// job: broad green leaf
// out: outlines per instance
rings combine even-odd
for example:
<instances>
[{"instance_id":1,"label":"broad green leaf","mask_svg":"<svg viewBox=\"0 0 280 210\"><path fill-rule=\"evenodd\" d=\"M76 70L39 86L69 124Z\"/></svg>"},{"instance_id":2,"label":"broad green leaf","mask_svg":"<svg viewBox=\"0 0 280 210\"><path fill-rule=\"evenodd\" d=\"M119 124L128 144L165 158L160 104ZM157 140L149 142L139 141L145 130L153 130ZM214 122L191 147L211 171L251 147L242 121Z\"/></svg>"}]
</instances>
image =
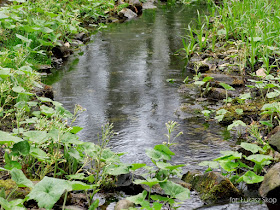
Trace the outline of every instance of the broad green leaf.
<instances>
[{"instance_id":1,"label":"broad green leaf","mask_svg":"<svg viewBox=\"0 0 280 210\"><path fill-rule=\"evenodd\" d=\"M81 156L79 152L80 151L75 150L77 149L71 148L70 148L68 152L69 155L77 160L77 161L81 162L85 161L84 160Z\"/></svg>"},{"instance_id":2,"label":"broad green leaf","mask_svg":"<svg viewBox=\"0 0 280 210\"><path fill-rule=\"evenodd\" d=\"M22 169L22 167L20 163L16 161L9 161L4 167L5 169L12 170L14 168L18 169Z\"/></svg>"},{"instance_id":3,"label":"broad green leaf","mask_svg":"<svg viewBox=\"0 0 280 210\"><path fill-rule=\"evenodd\" d=\"M46 153L46 151L45 153L42 149L35 147L31 147L30 150L30 155L36 158L40 161L45 161L46 159L50 159L49 158Z\"/></svg>"},{"instance_id":4,"label":"broad green leaf","mask_svg":"<svg viewBox=\"0 0 280 210\"><path fill-rule=\"evenodd\" d=\"M165 162L158 161L157 163L156 161L156 165L160 168L166 170L171 170L171 171L181 167L185 166L184 164L178 165L174 165L174 166L169 163L165 163Z\"/></svg>"},{"instance_id":5,"label":"broad green leaf","mask_svg":"<svg viewBox=\"0 0 280 210\"><path fill-rule=\"evenodd\" d=\"M174 198L176 198L182 201L186 200L186 199L190 198L190 193L189 189L183 187L173 182L167 180L166 182L161 182L160 185L167 195L169 195Z\"/></svg>"},{"instance_id":6,"label":"broad green leaf","mask_svg":"<svg viewBox=\"0 0 280 210\"><path fill-rule=\"evenodd\" d=\"M65 180L47 177L45 176L39 183L35 185L35 186L32 190L27 196L28 201L29 200L33 200L32 199L37 201L40 208L51 209L54 205L59 199L65 191L70 191L72 190L72 186Z\"/></svg>"},{"instance_id":7,"label":"broad green leaf","mask_svg":"<svg viewBox=\"0 0 280 210\"><path fill-rule=\"evenodd\" d=\"M11 76L10 69L0 69L0 76L3 80L4 79Z\"/></svg>"},{"instance_id":8,"label":"broad green leaf","mask_svg":"<svg viewBox=\"0 0 280 210\"><path fill-rule=\"evenodd\" d=\"M118 175L125 174L129 173L129 169L128 165L123 164L121 165L111 165L107 168L106 172L111 175L117 176Z\"/></svg>"},{"instance_id":9,"label":"broad green leaf","mask_svg":"<svg viewBox=\"0 0 280 210\"><path fill-rule=\"evenodd\" d=\"M47 27L42 27L41 30L42 32L47 33L52 33L53 31L53 30Z\"/></svg>"},{"instance_id":10,"label":"broad green leaf","mask_svg":"<svg viewBox=\"0 0 280 210\"><path fill-rule=\"evenodd\" d=\"M175 153L174 153L170 150L168 146L161 144L159 145L157 145L153 148L156 150L163 152L168 155L175 155Z\"/></svg>"},{"instance_id":11,"label":"broad green leaf","mask_svg":"<svg viewBox=\"0 0 280 210\"><path fill-rule=\"evenodd\" d=\"M163 205L163 204L156 202L154 202L152 208L154 210L161 210Z\"/></svg>"},{"instance_id":12,"label":"broad green leaf","mask_svg":"<svg viewBox=\"0 0 280 210\"><path fill-rule=\"evenodd\" d=\"M151 199L155 200L156 201L167 201L170 199L168 197L164 197L159 195L151 195Z\"/></svg>"},{"instance_id":13,"label":"broad green leaf","mask_svg":"<svg viewBox=\"0 0 280 210\"><path fill-rule=\"evenodd\" d=\"M221 122L223 120L224 116L225 115L219 115L215 116L214 120L215 119L219 122Z\"/></svg>"},{"instance_id":14,"label":"broad green leaf","mask_svg":"<svg viewBox=\"0 0 280 210\"><path fill-rule=\"evenodd\" d=\"M257 175L252 171L247 171L241 178L240 176L240 180L237 181L243 180L243 181L248 184L252 184L262 182L264 178L263 176L259 176Z\"/></svg>"},{"instance_id":15,"label":"broad green leaf","mask_svg":"<svg viewBox=\"0 0 280 210\"><path fill-rule=\"evenodd\" d=\"M75 134L81 131L83 128L78 126L73 126L70 132L74 134Z\"/></svg>"},{"instance_id":16,"label":"broad green leaf","mask_svg":"<svg viewBox=\"0 0 280 210\"><path fill-rule=\"evenodd\" d=\"M274 92L276 91L272 92L271 92L266 95L268 99L269 98L274 98L279 96L280 94L280 92Z\"/></svg>"},{"instance_id":17,"label":"broad green leaf","mask_svg":"<svg viewBox=\"0 0 280 210\"><path fill-rule=\"evenodd\" d=\"M32 42L32 40L25 37L21 35L17 34L16 33L16 37L22 40L23 42L27 42L28 43Z\"/></svg>"},{"instance_id":18,"label":"broad green leaf","mask_svg":"<svg viewBox=\"0 0 280 210\"><path fill-rule=\"evenodd\" d=\"M146 164L138 163L135 163L131 164L130 170L134 171L145 166L146 166Z\"/></svg>"},{"instance_id":19,"label":"broad green leaf","mask_svg":"<svg viewBox=\"0 0 280 210\"><path fill-rule=\"evenodd\" d=\"M216 114L219 115L225 115L228 111L224 109L221 109L217 111Z\"/></svg>"},{"instance_id":20,"label":"broad green leaf","mask_svg":"<svg viewBox=\"0 0 280 210\"><path fill-rule=\"evenodd\" d=\"M18 187L26 187L33 188L34 186L34 185L31 180L27 179L23 172L21 172L23 171L15 168L14 167L11 171L12 181L13 179L16 183Z\"/></svg>"},{"instance_id":21,"label":"broad green leaf","mask_svg":"<svg viewBox=\"0 0 280 210\"><path fill-rule=\"evenodd\" d=\"M28 140L32 142L37 144L41 144L47 141L48 139L47 132L45 131L26 131L28 132L24 132L23 135L26 137L28 137Z\"/></svg>"},{"instance_id":22,"label":"broad green leaf","mask_svg":"<svg viewBox=\"0 0 280 210\"><path fill-rule=\"evenodd\" d=\"M144 190L143 192L139 194L134 196L128 197L126 199L136 204L140 204L142 207L145 206L149 206L149 202L145 200L145 199L147 195L147 191Z\"/></svg>"},{"instance_id":23,"label":"broad green leaf","mask_svg":"<svg viewBox=\"0 0 280 210\"><path fill-rule=\"evenodd\" d=\"M213 79L213 77L209 76L207 76L203 78L203 82L207 82Z\"/></svg>"},{"instance_id":24,"label":"broad green leaf","mask_svg":"<svg viewBox=\"0 0 280 210\"><path fill-rule=\"evenodd\" d=\"M264 150L262 148L255 144L250 143L242 142L240 146L246 150L251 152L253 153L257 153L259 151L264 152Z\"/></svg>"},{"instance_id":25,"label":"broad green leaf","mask_svg":"<svg viewBox=\"0 0 280 210\"><path fill-rule=\"evenodd\" d=\"M53 47L54 45L52 42L46 41L42 39L38 39L38 41L39 41L41 45L45 46L49 46Z\"/></svg>"},{"instance_id":26,"label":"broad green leaf","mask_svg":"<svg viewBox=\"0 0 280 210\"><path fill-rule=\"evenodd\" d=\"M94 185L89 185L83 182L77 181L68 181L72 188L72 190L79 190L77 191L83 190L87 190L94 189L98 186Z\"/></svg>"},{"instance_id":27,"label":"broad green leaf","mask_svg":"<svg viewBox=\"0 0 280 210\"><path fill-rule=\"evenodd\" d=\"M268 155L257 154L253 154L255 155L251 155L247 157L246 158L246 159L258 164L260 164L260 165L265 162L269 160L270 160L274 159L270 156Z\"/></svg>"},{"instance_id":28,"label":"broad green leaf","mask_svg":"<svg viewBox=\"0 0 280 210\"><path fill-rule=\"evenodd\" d=\"M42 102L53 102L53 100L49 98L43 97L38 97L38 99Z\"/></svg>"},{"instance_id":29,"label":"broad green leaf","mask_svg":"<svg viewBox=\"0 0 280 210\"><path fill-rule=\"evenodd\" d=\"M228 150L229 151L221 151L219 152L225 156L232 156L232 158L237 159L241 159L242 155L243 154L236 151L232 151Z\"/></svg>"},{"instance_id":30,"label":"broad green leaf","mask_svg":"<svg viewBox=\"0 0 280 210\"><path fill-rule=\"evenodd\" d=\"M13 91L17 93L21 93L25 92L25 89L23 87L19 86L14 86L12 89Z\"/></svg>"},{"instance_id":31,"label":"broad green leaf","mask_svg":"<svg viewBox=\"0 0 280 210\"><path fill-rule=\"evenodd\" d=\"M225 83L218 83L226 90L235 90L233 87Z\"/></svg>"},{"instance_id":32,"label":"broad green leaf","mask_svg":"<svg viewBox=\"0 0 280 210\"><path fill-rule=\"evenodd\" d=\"M29 145L28 141L20 141L22 142L15 143L13 146L12 150L14 153L18 153L24 156L28 155L30 152L30 143Z\"/></svg>"},{"instance_id":33,"label":"broad green leaf","mask_svg":"<svg viewBox=\"0 0 280 210\"><path fill-rule=\"evenodd\" d=\"M51 115L55 114L55 110L53 108L45 106L46 105L42 105L40 108L42 113L47 116L53 116Z\"/></svg>"},{"instance_id":34,"label":"broad green leaf","mask_svg":"<svg viewBox=\"0 0 280 210\"><path fill-rule=\"evenodd\" d=\"M11 143L17 143L21 141L22 141L24 140L16 136L14 136L6 132L2 131L0 131L0 144Z\"/></svg>"},{"instance_id":35,"label":"broad green leaf","mask_svg":"<svg viewBox=\"0 0 280 210\"><path fill-rule=\"evenodd\" d=\"M148 178L145 180L136 179L133 183L138 184L140 184L149 185L147 186L151 187L159 183L160 181L158 179L154 178Z\"/></svg>"},{"instance_id":36,"label":"broad green leaf","mask_svg":"<svg viewBox=\"0 0 280 210\"><path fill-rule=\"evenodd\" d=\"M4 11L0 11L0 19L5 19L10 17L8 16L5 14L4 15Z\"/></svg>"},{"instance_id":37,"label":"broad green leaf","mask_svg":"<svg viewBox=\"0 0 280 210\"><path fill-rule=\"evenodd\" d=\"M161 151L153 149L147 149L146 151L146 155L152 159L157 161L162 159L165 160L171 160L171 156Z\"/></svg>"},{"instance_id":38,"label":"broad green leaf","mask_svg":"<svg viewBox=\"0 0 280 210\"><path fill-rule=\"evenodd\" d=\"M234 126L235 127L241 126L246 127L246 125L243 121L239 120L234 120L236 121L232 121L234 122L228 126L227 129L228 130L232 130Z\"/></svg>"},{"instance_id":39,"label":"broad green leaf","mask_svg":"<svg viewBox=\"0 0 280 210\"><path fill-rule=\"evenodd\" d=\"M99 206L99 199L97 199L90 205L89 210L94 210L98 208Z\"/></svg>"},{"instance_id":40,"label":"broad green leaf","mask_svg":"<svg viewBox=\"0 0 280 210\"><path fill-rule=\"evenodd\" d=\"M249 93L243 93L245 94L241 94L239 97L239 98L244 100L247 99L251 98L251 94Z\"/></svg>"},{"instance_id":41,"label":"broad green leaf","mask_svg":"<svg viewBox=\"0 0 280 210\"><path fill-rule=\"evenodd\" d=\"M219 162L221 166L225 171L230 172L236 171L236 170L239 165L239 163L237 163L229 161L221 161Z\"/></svg>"},{"instance_id":42,"label":"broad green leaf","mask_svg":"<svg viewBox=\"0 0 280 210\"><path fill-rule=\"evenodd\" d=\"M111 163L120 162L119 156L108 148L104 150L103 151L101 155L101 160L107 163Z\"/></svg>"},{"instance_id":43,"label":"broad green leaf","mask_svg":"<svg viewBox=\"0 0 280 210\"><path fill-rule=\"evenodd\" d=\"M84 180L86 178L84 173L79 173L77 174L71 175L67 175L65 176L69 179L73 179Z\"/></svg>"},{"instance_id":44,"label":"broad green leaf","mask_svg":"<svg viewBox=\"0 0 280 210\"><path fill-rule=\"evenodd\" d=\"M243 109L236 109L235 111L238 115L242 115L243 113Z\"/></svg>"}]
</instances>

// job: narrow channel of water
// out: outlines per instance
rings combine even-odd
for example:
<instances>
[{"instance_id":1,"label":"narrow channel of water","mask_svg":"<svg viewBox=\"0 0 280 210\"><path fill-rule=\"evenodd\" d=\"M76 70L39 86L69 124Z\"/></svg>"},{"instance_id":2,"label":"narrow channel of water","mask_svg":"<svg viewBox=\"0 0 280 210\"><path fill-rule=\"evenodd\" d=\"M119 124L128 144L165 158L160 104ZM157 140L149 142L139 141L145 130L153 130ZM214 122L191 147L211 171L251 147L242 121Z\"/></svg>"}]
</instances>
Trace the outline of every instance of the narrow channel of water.
<instances>
[{"instance_id":1,"label":"narrow channel of water","mask_svg":"<svg viewBox=\"0 0 280 210\"><path fill-rule=\"evenodd\" d=\"M221 131L213 127L209 129L203 125L204 121L198 117L193 110L183 114L179 107L184 103L195 104L195 98L190 94L194 91L189 90L189 96L183 98L178 92L178 88L182 83L183 78L182 73L184 62L181 57L173 55L182 46L181 37L185 35L188 24L195 24L198 9L201 13L206 10L205 6L198 5L180 6L175 7L161 6L156 10L145 10L141 18L121 24L115 24L93 36L93 42L85 46L83 50L84 55L71 58L65 67L47 78L46 82L53 85L55 93L55 100L62 102L67 109L73 110L76 103L87 109L78 119L76 124L84 128L79 135L82 140L96 142L96 137L101 125L109 122L114 124L114 129L118 134L112 139L110 146L114 151L128 153L122 158L126 162L149 162L144 150L166 141L164 134L166 133L165 122L172 120L180 123L180 128L184 133L178 140L178 145L174 148L176 155L173 162L191 164L184 169L201 169L196 165L203 160L208 160L218 156L220 150L226 149L228 144L222 140ZM166 79L176 79L175 83L168 83Z\"/></svg>"},{"instance_id":2,"label":"narrow channel of water","mask_svg":"<svg viewBox=\"0 0 280 210\"><path fill-rule=\"evenodd\" d=\"M64 67L45 78L45 83L52 85L55 93L55 100L63 103L66 108L70 110L74 109L76 103L87 109L77 120L75 124L84 128L79 134L80 138L84 141L97 142L97 134L101 131L100 126L108 122L113 123L116 134L109 144L113 151L127 153L121 160L130 163L142 162L149 163L149 159L145 154L145 150L166 141L164 134L166 133L165 123L171 120L178 122L184 134L178 138L177 144L173 149L176 154L172 162L176 164L186 164L184 171L197 169L202 170L206 169L198 166L199 162L216 158L221 150L230 150L229 142L223 140L223 129L213 123L212 125L205 125L203 119L197 115L196 109L202 109L201 105L196 104L196 95L193 89L186 89L187 94L182 95L177 90L183 83L182 70L185 62L173 53L182 47L181 37L185 35L188 24L195 24L198 9L201 13L206 12L206 7L199 5L169 7L163 5L154 10L145 10L141 18L121 24L112 24L92 37L93 41L82 48L84 55L71 57ZM209 207L209 209L266 209L265 206L241 204L228 204L224 206ZM194 209L204 205L195 192L191 192L191 199L187 200L180 209ZM114 209L113 203L106 209ZM174 79L174 83L167 82L168 79Z\"/></svg>"}]
</instances>

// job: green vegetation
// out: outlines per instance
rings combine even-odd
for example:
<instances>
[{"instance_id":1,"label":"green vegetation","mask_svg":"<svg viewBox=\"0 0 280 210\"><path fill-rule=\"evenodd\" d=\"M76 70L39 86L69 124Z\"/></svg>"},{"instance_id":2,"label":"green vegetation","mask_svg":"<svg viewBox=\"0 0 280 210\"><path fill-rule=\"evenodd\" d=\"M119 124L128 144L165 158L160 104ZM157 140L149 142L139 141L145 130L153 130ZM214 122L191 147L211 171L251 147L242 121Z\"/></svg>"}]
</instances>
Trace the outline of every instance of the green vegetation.
<instances>
[{"instance_id":1,"label":"green vegetation","mask_svg":"<svg viewBox=\"0 0 280 210\"><path fill-rule=\"evenodd\" d=\"M60 198L64 198L62 209L65 209L68 193L75 191L84 191L87 200L88 209L97 209L99 200L94 200L94 195L101 189L113 188L118 175L133 172L147 164L125 164L120 161L121 154L114 153L107 146L113 134L112 125L106 124L102 129L102 133L98 138L99 145L93 143L80 141L76 135L82 128L73 125L79 114L85 110L77 104L73 115L59 103L44 95L44 91L48 88L42 84L38 71L42 65L51 65L52 61L53 49L58 46L67 47L64 43L71 45L75 36L80 33L90 34L96 29L102 28L105 20L129 4L124 4L119 7L115 6L115 1L102 0L48 1L37 0L35 1L15 0L9 6L0 8L0 118L0 140L1 150L4 154L0 169L0 175L10 177L16 184L8 191L2 187L0 194L0 207L6 209L25 209L26 201L35 200L39 208L52 209ZM170 151L172 132L177 124L171 121L168 125L168 143L157 146L147 154L158 168L157 172L150 167L146 183L150 186L150 179L157 181L169 197L162 197L148 196L154 200L163 202L155 202L154 206L161 206L168 202L171 206L178 205L174 202L175 197L181 200L189 197L189 191L182 187L168 180L170 176L179 175L179 169L183 165L173 166L167 162L174 153ZM28 189L24 198L17 199L17 191L22 188ZM33 181L40 181L35 185ZM147 209L150 204L146 203ZM135 179L135 183L140 181Z\"/></svg>"},{"instance_id":2,"label":"green vegetation","mask_svg":"<svg viewBox=\"0 0 280 210\"><path fill-rule=\"evenodd\" d=\"M250 184L262 182L266 170L270 164L279 160L275 159L273 155L274 151L267 142L266 137L273 128L279 126L280 94L279 87L280 83L279 72L279 36L280 28L278 24L280 13L276 8L280 6L279 1L256 0L246 1L233 1L229 0L217 1L208 0L210 15L204 18L198 16L197 28L188 27L188 36L183 40L183 47L181 51L184 55L187 63L191 63L192 56L202 55L201 63L193 63L195 74L193 79L193 83L199 86L202 92L201 96L206 96L211 89L221 85L225 91L224 104L220 103L220 107L216 110L208 108L202 111L207 121L214 119L221 123L226 124L229 131L236 130L237 132L236 138L243 149L243 153L235 151L226 151L220 152L224 155L212 161L203 161L200 165L209 167L207 171L220 168L224 175L228 176L233 183L243 182ZM207 74L204 78L199 70L201 65L208 61L212 61L221 55L221 60L225 62L221 65L217 65L218 68L209 68L210 73L218 74L237 75L242 77L246 76L246 86L245 90L237 87L233 87L225 82L217 81L210 83L211 79ZM229 97L228 92L235 93L234 97Z\"/></svg>"}]
</instances>

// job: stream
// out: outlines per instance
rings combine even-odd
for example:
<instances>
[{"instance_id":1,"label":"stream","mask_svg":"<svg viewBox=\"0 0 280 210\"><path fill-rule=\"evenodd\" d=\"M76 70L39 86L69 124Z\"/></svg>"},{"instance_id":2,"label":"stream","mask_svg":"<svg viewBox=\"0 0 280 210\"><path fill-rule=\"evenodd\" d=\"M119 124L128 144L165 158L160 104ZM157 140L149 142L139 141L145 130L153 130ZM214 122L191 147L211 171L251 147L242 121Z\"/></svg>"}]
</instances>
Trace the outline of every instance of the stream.
<instances>
[{"instance_id":1,"label":"stream","mask_svg":"<svg viewBox=\"0 0 280 210\"><path fill-rule=\"evenodd\" d=\"M230 150L230 142L224 140L224 129L215 124L205 124L204 120L196 110L204 110L196 101L195 91L191 88L187 90L188 94L181 94L178 90L186 76L192 77L190 73L186 72L182 75L184 64L182 57L173 54L182 47L182 36L185 36L188 24L195 24L198 9L202 14L207 9L205 5L192 5L186 6L174 6L158 5L157 10L145 10L140 18L120 24L111 24L91 37L93 41L81 48L82 55L73 55L62 68L54 72L44 79L45 83L53 86L56 101L63 103L64 107L72 111L77 103L87 110L77 120L75 124L84 128L79 134L81 141L91 141L97 143L97 134L101 132L101 126L108 122L113 123L115 134L109 145L113 151L127 153L121 158L126 163L139 163L143 162L151 164L150 160L145 154L145 150L168 140L163 134L167 133L165 123L172 120L179 122L179 131L185 132L176 141L177 145L171 148L176 154L173 160L173 164L186 164L182 172L195 169L203 171L206 169L197 165L200 161L211 160L219 156L221 150ZM180 209L191 209L201 207L203 203L194 192L191 197ZM172 79L173 83L168 82L167 79Z\"/></svg>"}]
</instances>

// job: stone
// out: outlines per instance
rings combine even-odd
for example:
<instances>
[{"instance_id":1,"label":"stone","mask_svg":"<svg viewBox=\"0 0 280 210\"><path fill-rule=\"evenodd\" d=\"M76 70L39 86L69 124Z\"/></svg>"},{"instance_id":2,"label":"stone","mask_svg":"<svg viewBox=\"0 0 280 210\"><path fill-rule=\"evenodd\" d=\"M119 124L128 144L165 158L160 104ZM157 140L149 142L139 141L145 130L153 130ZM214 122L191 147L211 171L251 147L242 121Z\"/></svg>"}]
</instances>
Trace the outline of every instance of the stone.
<instances>
[{"instance_id":1,"label":"stone","mask_svg":"<svg viewBox=\"0 0 280 210\"><path fill-rule=\"evenodd\" d=\"M63 45L64 46L54 46L56 47L52 48L52 52L55 57L58 58L64 59L68 58L72 53L73 55L73 50Z\"/></svg>"},{"instance_id":2,"label":"stone","mask_svg":"<svg viewBox=\"0 0 280 210\"><path fill-rule=\"evenodd\" d=\"M120 210L129 209L130 207L134 207L134 203L133 203L130 201L125 199L123 200L118 201L115 207L114 206L114 210Z\"/></svg>"},{"instance_id":3,"label":"stone","mask_svg":"<svg viewBox=\"0 0 280 210\"><path fill-rule=\"evenodd\" d=\"M269 138L268 137L268 141L271 147L275 150L279 152L280 152L280 132L277 132Z\"/></svg>"},{"instance_id":4,"label":"stone","mask_svg":"<svg viewBox=\"0 0 280 210\"><path fill-rule=\"evenodd\" d=\"M122 18L124 17L128 19L132 19L137 17L137 14L135 13L131 10L127 8L123 8L118 14L119 17Z\"/></svg>"},{"instance_id":5,"label":"stone","mask_svg":"<svg viewBox=\"0 0 280 210\"><path fill-rule=\"evenodd\" d=\"M54 94L52 86L41 84L42 86L42 88L37 88L39 87L34 88L34 90L35 94L39 97L45 97L49 98L53 100L54 98Z\"/></svg>"},{"instance_id":6,"label":"stone","mask_svg":"<svg viewBox=\"0 0 280 210\"><path fill-rule=\"evenodd\" d=\"M256 75L260 77L266 77L267 74L265 72L267 71L263 68L261 68L256 71Z\"/></svg>"},{"instance_id":7,"label":"stone","mask_svg":"<svg viewBox=\"0 0 280 210\"><path fill-rule=\"evenodd\" d=\"M203 175L199 173L195 172L189 172L183 176L182 180L186 182L191 184L193 189L200 193L201 198L207 203L210 204L216 203L224 201L228 201L230 197L239 197L242 195L241 194L237 188L231 183L229 179L221 175L220 173L211 171L204 174Z\"/></svg>"},{"instance_id":8,"label":"stone","mask_svg":"<svg viewBox=\"0 0 280 210\"><path fill-rule=\"evenodd\" d=\"M264 179L259 189L259 193L263 198L267 199L268 202L266 202L270 210L271 209L280 209L280 163L278 163L273 166L273 167L269 169L267 174L264 177Z\"/></svg>"},{"instance_id":9,"label":"stone","mask_svg":"<svg viewBox=\"0 0 280 210\"><path fill-rule=\"evenodd\" d=\"M126 174L122 174L118 176L117 175L117 180L115 184L118 191L122 191L126 193L127 194L131 195L135 195L142 192L143 191L143 187L141 185L137 185L132 182L132 174L130 173ZM136 179L144 179L143 177L138 175L134 175L133 177L134 181Z\"/></svg>"},{"instance_id":10,"label":"stone","mask_svg":"<svg viewBox=\"0 0 280 210\"><path fill-rule=\"evenodd\" d=\"M204 98L205 97L211 100L217 100L217 101L221 100L226 99L226 90L222 88L211 88L209 91L204 94ZM228 92L228 97L230 97L233 95L229 93Z\"/></svg>"},{"instance_id":11,"label":"stone","mask_svg":"<svg viewBox=\"0 0 280 210\"><path fill-rule=\"evenodd\" d=\"M210 82L212 87L221 87L219 83L225 83L233 87L237 87L244 86L244 78L241 76L236 76L223 74L205 73L201 75L204 77L213 77L213 83L212 81Z\"/></svg>"}]
</instances>

